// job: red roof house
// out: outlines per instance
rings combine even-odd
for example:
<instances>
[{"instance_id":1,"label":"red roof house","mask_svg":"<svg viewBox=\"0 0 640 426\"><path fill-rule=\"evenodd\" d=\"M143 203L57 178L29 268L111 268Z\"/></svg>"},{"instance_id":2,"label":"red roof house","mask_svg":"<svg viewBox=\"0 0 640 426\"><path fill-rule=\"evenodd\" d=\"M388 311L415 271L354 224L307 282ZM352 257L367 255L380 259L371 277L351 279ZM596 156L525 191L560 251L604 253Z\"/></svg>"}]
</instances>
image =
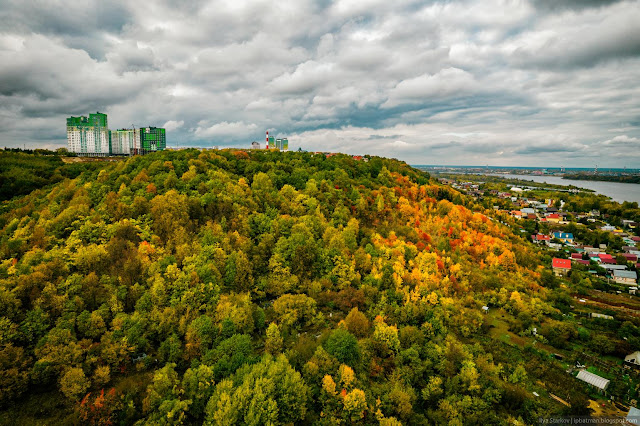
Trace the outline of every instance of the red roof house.
<instances>
[{"instance_id":1,"label":"red roof house","mask_svg":"<svg viewBox=\"0 0 640 426\"><path fill-rule=\"evenodd\" d=\"M581 260L582 258L582 254L580 253L572 253L571 256L572 259L576 259Z\"/></svg>"},{"instance_id":2,"label":"red roof house","mask_svg":"<svg viewBox=\"0 0 640 426\"><path fill-rule=\"evenodd\" d=\"M571 269L571 263L569 259L567 259L553 258L552 263L552 267L555 268Z\"/></svg>"},{"instance_id":3,"label":"red roof house","mask_svg":"<svg viewBox=\"0 0 640 426\"><path fill-rule=\"evenodd\" d=\"M550 242L551 238L549 235L539 234L534 234L536 235L532 235L532 237L533 241L537 243L544 242Z\"/></svg>"},{"instance_id":4,"label":"red roof house","mask_svg":"<svg viewBox=\"0 0 640 426\"><path fill-rule=\"evenodd\" d=\"M566 275L571 269L571 260L567 259L553 258L552 263L552 269L555 275Z\"/></svg>"}]
</instances>

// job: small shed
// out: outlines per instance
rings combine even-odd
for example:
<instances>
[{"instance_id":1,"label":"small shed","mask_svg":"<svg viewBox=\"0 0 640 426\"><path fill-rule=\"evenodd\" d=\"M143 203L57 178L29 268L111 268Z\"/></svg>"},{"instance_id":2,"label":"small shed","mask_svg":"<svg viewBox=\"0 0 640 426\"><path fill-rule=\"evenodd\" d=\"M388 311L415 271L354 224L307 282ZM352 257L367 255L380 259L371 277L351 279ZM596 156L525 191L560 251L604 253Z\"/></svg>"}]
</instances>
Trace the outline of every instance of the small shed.
<instances>
[{"instance_id":1,"label":"small shed","mask_svg":"<svg viewBox=\"0 0 640 426\"><path fill-rule=\"evenodd\" d=\"M610 320L613 320L614 318L613 316L599 313L592 313L589 315L593 318L598 318Z\"/></svg>"},{"instance_id":2,"label":"small shed","mask_svg":"<svg viewBox=\"0 0 640 426\"><path fill-rule=\"evenodd\" d=\"M580 370L577 376L577 379L581 380L592 386L593 386L602 391L606 391L607 388L610 382L609 380L590 372L586 370Z\"/></svg>"}]
</instances>

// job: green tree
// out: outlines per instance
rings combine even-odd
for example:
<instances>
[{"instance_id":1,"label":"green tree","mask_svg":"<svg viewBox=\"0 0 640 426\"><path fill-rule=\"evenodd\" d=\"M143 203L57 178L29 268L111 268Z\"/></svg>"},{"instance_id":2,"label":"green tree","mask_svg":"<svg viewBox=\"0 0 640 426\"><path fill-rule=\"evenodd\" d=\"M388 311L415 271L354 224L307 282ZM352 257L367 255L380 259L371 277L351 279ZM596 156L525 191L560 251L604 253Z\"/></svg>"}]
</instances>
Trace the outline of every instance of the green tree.
<instances>
[{"instance_id":1,"label":"green tree","mask_svg":"<svg viewBox=\"0 0 640 426\"><path fill-rule=\"evenodd\" d=\"M195 420L202 421L206 406L214 390L214 373L213 368L203 364L195 368L191 368L186 371L183 377L181 385L184 392L182 399L190 401L189 410L188 415Z\"/></svg>"},{"instance_id":2,"label":"green tree","mask_svg":"<svg viewBox=\"0 0 640 426\"><path fill-rule=\"evenodd\" d=\"M357 307L354 307L349 313L345 319L345 324L348 330L356 336L361 338L368 335L370 329L370 325L369 321L363 313L359 311Z\"/></svg>"},{"instance_id":3,"label":"green tree","mask_svg":"<svg viewBox=\"0 0 640 426\"><path fill-rule=\"evenodd\" d=\"M143 401L143 410L152 422L163 424L182 424L186 416L186 412L190 401L184 401L180 399L179 379L178 374L175 370L175 364L169 363L162 368L155 371L152 382L147 389L146 396Z\"/></svg>"},{"instance_id":4,"label":"green tree","mask_svg":"<svg viewBox=\"0 0 640 426\"><path fill-rule=\"evenodd\" d=\"M316 317L316 301L305 294L286 294L279 297L273 304L273 308L281 324L286 327L291 327L300 324L305 324L310 322Z\"/></svg>"},{"instance_id":5,"label":"green tree","mask_svg":"<svg viewBox=\"0 0 640 426\"><path fill-rule=\"evenodd\" d=\"M249 425L268 424L280 424L298 422L304 420L307 410L307 400L309 391L300 374L290 366L285 356L281 355L274 359L269 355L265 355L259 363L251 366L247 366L236 373L233 381L225 380L216 385L213 395L207 404L205 424L212 425L223 425L240 423Z\"/></svg>"},{"instance_id":6,"label":"green tree","mask_svg":"<svg viewBox=\"0 0 640 426\"><path fill-rule=\"evenodd\" d=\"M60 379L60 391L68 398L73 401L75 401L85 394L90 385L90 381L86 377L84 372L81 368L75 367L71 367L64 373Z\"/></svg>"},{"instance_id":7,"label":"green tree","mask_svg":"<svg viewBox=\"0 0 640 426\"><path fill-rule=\"evenodd\" d=\"M279 328L276 323L271 323L268 327L266 332L265 351L273 355L277 355L282 351L283 345L283 339L280 332Z\"/></svg>"},{"instance_id":8,"label":"green tree","mask_svg":"<svg viewBox=\"0 0 640 426\"><path fill-rule=\"evenodd\" d=\"M360 357L357 338L347 331L341 328L337 329L333 330L325 342L324 346L328 353L335 357L340 362L353 367L358 361Z\"/></svg>"}]
</instances>

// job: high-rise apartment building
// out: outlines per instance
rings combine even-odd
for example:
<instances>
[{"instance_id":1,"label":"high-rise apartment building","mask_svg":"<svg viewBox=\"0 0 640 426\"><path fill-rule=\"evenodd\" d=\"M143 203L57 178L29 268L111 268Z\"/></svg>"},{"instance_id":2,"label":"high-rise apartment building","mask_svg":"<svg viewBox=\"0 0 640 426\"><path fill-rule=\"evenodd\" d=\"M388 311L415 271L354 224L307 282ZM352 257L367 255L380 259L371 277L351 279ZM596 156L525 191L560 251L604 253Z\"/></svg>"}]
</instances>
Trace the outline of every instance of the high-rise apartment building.
<instances>
[{"instance_id":1,"label":"high-rise apartment building","mask_svg":"<svg viewBox=\"0 0 640 426\"><path fill-rule=\"evenodd\" d=\"M107 115L98 112L95 114L90 114L88 118L85 116L67 118L67 136L68 150L80 155L93 156L106 156L110 155L111 149L111 135L107 123Z\"/></svg>"},{"instance_id":2,"label":"high-rise apartment building","mask_svg":"<svg viewBox=\"0 0 640 426\"><path fill-rule=\"evenodd\" d=\"M99 112L88 116L72 117L67 118L67 139L69 151L84 156L132 155L164 150L166 146L166 133L164 128L151 127L145 127L137 129L122 129L112 132L108 129L107 115Z\"/></svg>"},{"instance_id":3,"label":"high-rise apartment building","mask_svg":"<svg viewBox=\"0 0 640 426\"><path fill-rule=\"evenodd\" d=\"M150 127L144 127L137 130L139 131L137 135L138 140L135 146L135 150L141 150L138 152L132 152L132 154L142 154L157 151L163 151L166 147L166 133L164 128Z\"/></svg>"},{"instance_id":4,"label":"high-rise apartment building","mask_svg":"<svg viewBox=\"0 0 640 426\"><path fill-rule=\"evenodd\" d=\"M136 138L136 130L132 129L121 129L112 132L112 146L111 153L114 155L131 155L133 149L134 151L136 140L140 138Z\"/></svg>"},{"instance_id":5,"label":"high-rise apartment building","mask_svg":"<svg viewBox=\"0 0 640 426\"><path fill-rule=\"evenodd\" d=\"M275 140L275 147L280 150L283 151L288 151L288 138L279 138Z\"/></svg>"}]
</instances>

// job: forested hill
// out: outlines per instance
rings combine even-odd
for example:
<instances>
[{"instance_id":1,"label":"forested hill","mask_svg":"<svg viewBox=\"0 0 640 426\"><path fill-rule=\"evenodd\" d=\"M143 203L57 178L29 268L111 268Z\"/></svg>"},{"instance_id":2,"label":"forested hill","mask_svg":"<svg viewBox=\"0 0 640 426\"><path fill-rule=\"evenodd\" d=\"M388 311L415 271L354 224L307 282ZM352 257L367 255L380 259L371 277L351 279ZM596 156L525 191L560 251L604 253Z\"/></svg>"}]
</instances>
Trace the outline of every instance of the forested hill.
<instances>
[{"instance_id":1,"label":"forested hill","mask_svg":"<svg viewBox=\"0 0 640 426\"><path fill-rule=\"evenodd\" d=\"M540 258L505 226L489 219L465 197L396 160L368 157L360 161L342 154L330 157L301 153L184 150L130 158L97 170L90 168L75 177L2 204L0 222L0 422L111 424L260 424L264 423L469 424L535 423L543 414L584 413L586 402L582 389L539 347L506 343L493 332L493 320L523 329L537 325L541 341L562 342L571 336L564 332L561 311L568 306L566 294L540 266ZM546 396L551 391L571 401L570 409Z\"/></svg>"}]
</instances>

